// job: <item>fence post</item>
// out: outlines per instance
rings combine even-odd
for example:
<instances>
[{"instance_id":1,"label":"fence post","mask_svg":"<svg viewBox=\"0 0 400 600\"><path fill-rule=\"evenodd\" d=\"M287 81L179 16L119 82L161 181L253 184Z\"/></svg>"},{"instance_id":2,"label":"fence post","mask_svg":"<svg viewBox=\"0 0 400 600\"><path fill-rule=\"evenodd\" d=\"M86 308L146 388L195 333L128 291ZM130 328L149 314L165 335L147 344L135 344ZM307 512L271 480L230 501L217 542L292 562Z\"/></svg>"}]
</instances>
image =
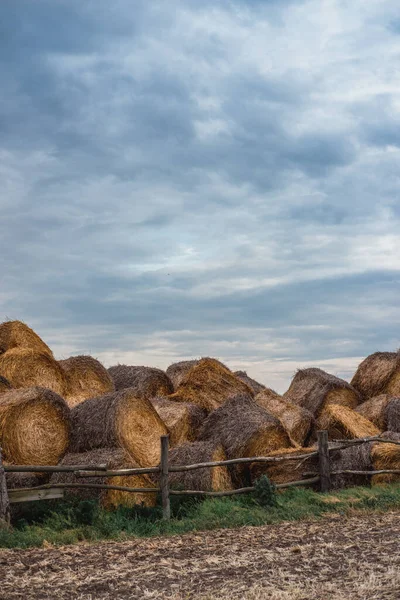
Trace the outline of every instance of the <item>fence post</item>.
<instances>
[{"instance_id":1,"label":"fence post","mask_svg":"<svg viewBox=\"0 0 400 600\"><path fill-rule=\"evenodd\" d=\"M317 432L318 438L319 465L320 483L320 488L321 492L327 492L331 490L330 458L329 453L328 436L328 432L325 430L321 430Z\"/></svg>"},{"instance_id":2,"label":"fence post","mask_svg":"<svg viewBox=\"0 0 400 600\"><path fill-rule=\"evenodd\" d=\"M2 452L0 447L0 527L8 527L10 523L10 507L8 494L6 482L6 478L4 468L2 462Z\"/></svg>"},{"instance_id":3,"label":"fence post","mask_svg":"<svg viewBox=\"0 0 400 600\"><path fill-rule=\"evenodd\" d=\"M160 481L160 485L162 498L163 520L170 520L170 509L169 486L168 464L169 446L169 435L165 435L161 437L161 460Z\"/></svg>"}]
</instances>

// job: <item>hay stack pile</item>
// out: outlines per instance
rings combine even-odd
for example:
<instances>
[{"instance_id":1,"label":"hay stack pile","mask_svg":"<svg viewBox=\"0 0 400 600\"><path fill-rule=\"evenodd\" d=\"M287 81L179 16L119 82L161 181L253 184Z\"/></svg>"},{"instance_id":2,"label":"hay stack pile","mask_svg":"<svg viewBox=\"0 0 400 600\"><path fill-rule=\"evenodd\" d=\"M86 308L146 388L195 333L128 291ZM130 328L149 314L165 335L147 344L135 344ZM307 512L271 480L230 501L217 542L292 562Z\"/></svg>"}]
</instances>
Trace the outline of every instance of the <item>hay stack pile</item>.
<instances>
[{"instance_id":1,"label":"hay stack pile","mask_svg":"<svg viewBox=\"0 0 400 600\"><path fill-rule=\"evenodd\" d=\"M122 449L114 448L101 448L82 453L70 453L66 455L60 464L71 466L96 466L100 464L106 464L109 470L129 469L139 467L129 454ZM68 494L76 496L81 499L99 499L101 505L105 508L114 508L120 505L130 507L136 504L147 506L154 506L156 502L156 493L140 493L126 492L119 490L108 490L73 488L69 488ZM155 483L145 474L141 475L119 476L111 478L101 477L76 478L73 473L64 472L53 474L50 480L52 484L63 483L98 484L138 488L156 488Z\"/></svg>"},{"instance_id":2,"label":"hay stack pile","mask_svg":"<svg viewBox=\"0 0 400 600\"><path fill-rule=\"evenodd\" d=\"M238 394L245 394L253 396L253 392L251 388L221 363L213 359L206 358L201 360L190 369L185 376L177 389L169 398L174 401L195 403L208 412L211 412L224 404L227 399Z\"/></svg>"},{"instance_id":3,"label":"hay stack pile","mask_svg":"<svg viewBox=\"0 0 400 600\"><path fill-rule=\"evenodd\" d=\"M58 361L64 372L67 380L65 399L71 408L84 400L115 391L113 382L105 367L97 360L90 356L81 355Z\"/></svg>"},{"instance_id":4,"label":"hay stack pile","mask_svg":"<svg viewBox=\"0 0 400 600\"><path fill-rule=\"evenodd\" d=\"M348 407L337 404L331 404L324 409L317 421L316 428L320 430L328 430L329 439L352 439L368 437L379 435L382 432L373 423L357 412Z\"/></svg>"},{"instance_id":5,"label":"hay stack pile","mask_svg":"<svg viewBox=\"0 0 400 600\"><path fill-rule=\"evenodd\" d=\"M186 442L191 442L196 440L200 428L207 415L205 410L195 404L180 402L175 402L171 401L166 398L153 398L151 402L160 417L165 424L169 432L170 438L170 444L172 447L180 445Z\"/></svg>"},{"instance_id":6,"label":"hay stack pile","mask_svg":"<svg viewBox=\"0 0 400 600\"><path fill-rule=\"evenodd\" d=\"M72 426L70 451L74 453L81 453L97 448L122 448L142 467L149 467L156 466L160 461L160 436L168 434L168 430L149 400L137 397L134 390L129 388L124 390L95 398L86 400L74 407L71 411Z\"/></svg>"},{"instance_id":7,"label":"hay stack pile","mask_svg":"<svg viewBox=\"0 0 400 600\"><path fill-rule=\"evenodd\" d=\"M52 351L36 333L24 323L20 321L7 321L0 324L0 355L10 350L17 348L29 349L37 352L46 354L53 358Z\"/></svg>"},{"instance_id":8,"label":"hay stack pile","mask_svg":"<svg viewBox=\"0 0 400 600\"><path fill-rule=\"evenodd\" d=\"M252 463L250 468L252 484L263 475L267 475L275 484L281 484L289 482L302 480L307 472L318 472L318 456L312 456L309 458L271 463ZM273 457L305 455L310 454L316 450L316 447L299 447L295 448L287 448L278 450L270 453L269 456Z\"/></svg>"},{"instance_id":9,"label":"hay stack pile","mask_svg":"<svg viewBox=\"0 0 400 600\"><path fill-rule=\"evenodd\" d=\"M173 385L166 373L160 369L141 366L116 365L107 369L110 375L117 391L128 388L134 389L138 397L149 399L159 396L166 396L173 393Z\"/></svg>"},{"instance_id":10,"label":"hay stack pile","mask_svg":"<svg viewBox=\"0 0 400 600\"><path fill-rule=\"evenodd\" d=\"M12 387L9 381L4 377L0 375L0 394L4 392L8 391L13 388Z\"/></svg>"},{"instance_id":11,"label":"hay stack pile","mask_svg":"<svg viewBox=\"0 0 400 600\"><path fill-rule=\"evenodd\" d=\"M364 400L383 394L388 394L394 396L400 395L400 352L376 352L365 359L359 366L350 384L360 393Z\"/></svg>"},{"instance_id":12,"label":"hay stack pile","mask_svg":"<svg viewBox=\"0 0 400 600\"><path fill-rule=\"evenodd\" d=\"M267 388L263 385L258 382L247 375L247 372L243 371L235 371L234 374L238 377L245 383L253 390L254 395L258 394Z\"/></svg>"},{"instance_id":13,"label":"hay stack pile","mask_svg":"<svg viewBox=\"0 0 400 600\"><path fill-rule=\"evenodd\" d=\"M205 491L227 491L233 489L232 481L227 466L220 466L218 467L198 469L190 471L184 472L171 473L170 478L171 487L178 489ZM169 462L170 466L186 465L228 460L226 454L221 444L210 441L202 441L204 442L185 443L171 451L169 457Z\"/></svg>"},{"instance_id":14,"label":"hay stack pile","mask_svg":"<svg viewBox=\"0 0 400 600\"><path fill-rule=\"evenodd\" d=\"M196 360L190 360L182 361L174 363L167 368L166 373L173 385L174 391L176 391L181 384L183 380L192 367L199 363L200 359Z\"/></svg>"},{"instance_id":15,"label":"hay stack pile","mask_svg":"<svg viewBox=\"0 0 400 600\"><path fill-rule=\"evenodd\" d=\"M374 470L400 470L400 445L384 443L374 442L371 449L371 459ZM400 475L396 474L380 474L372 476L372 485L377 485L398 482L400 481ZM388 431L382 436L383 438L399 442L400 440L400 434L392 431Z\"/></svg>"},{"instance_id":16,"label":"hay stack pile","mask_svg":"<svg viewBox=\"0 0 400 600\"><path fill-rule=\"evenodd\" d=\"M38 386L47 388L64 397L67 389L67 381L66 376L61 367L53 357L46 353L37 351L32 349L21 348L17 347L7 351L0 355L0 374L7 379L13 388L26 388Z\"/></svg>"},{"instance_id":17,"label":"hay stack pile","mask_svg":"<svg viewBox=\"0 0 400 600\"><path fill-rule=\"evenodd\" d=\"M70 411L64 400L60 396L48 389L37 387L24 389L16 389L5 392L0 395L0 442L5 462L24 465L56 465L67 449L70 432Z\"/></svg>"}]
</instances>

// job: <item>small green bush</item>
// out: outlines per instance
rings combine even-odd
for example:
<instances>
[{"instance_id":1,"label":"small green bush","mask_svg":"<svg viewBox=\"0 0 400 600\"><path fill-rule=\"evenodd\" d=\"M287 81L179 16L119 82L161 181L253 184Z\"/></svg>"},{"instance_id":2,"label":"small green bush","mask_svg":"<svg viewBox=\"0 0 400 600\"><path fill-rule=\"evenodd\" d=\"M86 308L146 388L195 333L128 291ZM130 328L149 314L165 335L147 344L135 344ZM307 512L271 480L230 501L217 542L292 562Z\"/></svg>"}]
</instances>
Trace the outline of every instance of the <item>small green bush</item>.
<instances>
[{"instance_id":1,"label":"small green bush","mask_svg":"<svg viewBox=\"0 0 400 600\"><path fill-rule=\"evenodd\" d=\"M264 507L274 507L278 506L277 494L275 486L266 475L263 475L256 481L255 486L254 497L257 504Z\"/></svg>"}]
</instances>

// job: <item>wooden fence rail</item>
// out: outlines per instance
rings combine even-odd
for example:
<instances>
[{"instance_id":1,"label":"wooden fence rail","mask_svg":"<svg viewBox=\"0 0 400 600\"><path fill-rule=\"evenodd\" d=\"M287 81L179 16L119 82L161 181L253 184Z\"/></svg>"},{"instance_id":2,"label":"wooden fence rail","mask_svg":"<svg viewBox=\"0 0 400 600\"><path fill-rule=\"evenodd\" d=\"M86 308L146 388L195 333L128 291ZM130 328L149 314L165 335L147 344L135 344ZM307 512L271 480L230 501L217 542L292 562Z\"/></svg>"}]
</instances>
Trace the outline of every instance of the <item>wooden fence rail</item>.
<instances>
[{"instance_id":1,"label":"wooden fence rail","mask_svg":"<svg viewBox=\"0 0 400 600\"><path fill-rule=\"evenodd\" d=\"M332 471L330 453L353 445L375 441L400 445L400 443L377 436L353 440L338 440L328 441L328 432L319 430L317 451L287 456L269 457L250 457L186 465L169 465L169 436L161 436L161 458L160 465L156 467L113 470L108 470L105 464L84 466L80 465L70 466L10 465L3 466L0 448L0 526L9 523L10 503L63 497L64 489L90 489L113 490L135 493L161 493L164 520L170 518L170 495L191 496L203 496L218 497L239 495L254 492L255 486L220 492L193 490L171 490L169 484L169 473L178 472L186 472L198 469L241 464L260 463L277 463L285 461L305 461L318 455L318 472L303 473L303 479L276 485L277 490L294 486L303 486L319 483L321 492L328 492L332 487L332 477L341 474L373 475L378 474L400 474L400 470L361 471L353 470ZM29 488L7 489L5 472L38 472L46 473L71 472L78 478L100 477L105 478L143 474L158 474L159 487L147 488L138 488L95 483L69 483L45 484Z\"/></svg>"}]
</instances>

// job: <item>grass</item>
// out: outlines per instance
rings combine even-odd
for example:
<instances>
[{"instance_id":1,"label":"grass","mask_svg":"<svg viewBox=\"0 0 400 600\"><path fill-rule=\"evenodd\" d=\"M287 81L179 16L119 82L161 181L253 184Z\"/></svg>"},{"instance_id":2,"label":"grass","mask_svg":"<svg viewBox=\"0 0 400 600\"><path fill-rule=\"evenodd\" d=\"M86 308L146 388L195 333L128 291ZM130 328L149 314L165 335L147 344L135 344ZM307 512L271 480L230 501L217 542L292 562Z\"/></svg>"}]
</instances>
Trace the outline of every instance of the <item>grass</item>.
<instances>
[{"instance_id":1,"label":"grass","mask_svg":"<svg viewBox=\"0 0 400 600\"><path fill-rule=\"evenodd\" d=\"M0 548L26 548L47 545L63 545L86 541L90 542L102 540L124 540L135 537L181 534L185 532L260 525L322 517L326 513L351 514L355 511L384 511L400 507L400 483L385 486L349 488L330 494L321 494L305 488L291 488L277 495L276 505L264 506L252 495L203 500L172 497L172 520L163 522L160 506L150 509L127 509L122 507L112 512L103 511L94 501L79 501L74 500L38 502L18 505L13 518L13 530L0 530Z\"/></svg>"}]
</instances>

